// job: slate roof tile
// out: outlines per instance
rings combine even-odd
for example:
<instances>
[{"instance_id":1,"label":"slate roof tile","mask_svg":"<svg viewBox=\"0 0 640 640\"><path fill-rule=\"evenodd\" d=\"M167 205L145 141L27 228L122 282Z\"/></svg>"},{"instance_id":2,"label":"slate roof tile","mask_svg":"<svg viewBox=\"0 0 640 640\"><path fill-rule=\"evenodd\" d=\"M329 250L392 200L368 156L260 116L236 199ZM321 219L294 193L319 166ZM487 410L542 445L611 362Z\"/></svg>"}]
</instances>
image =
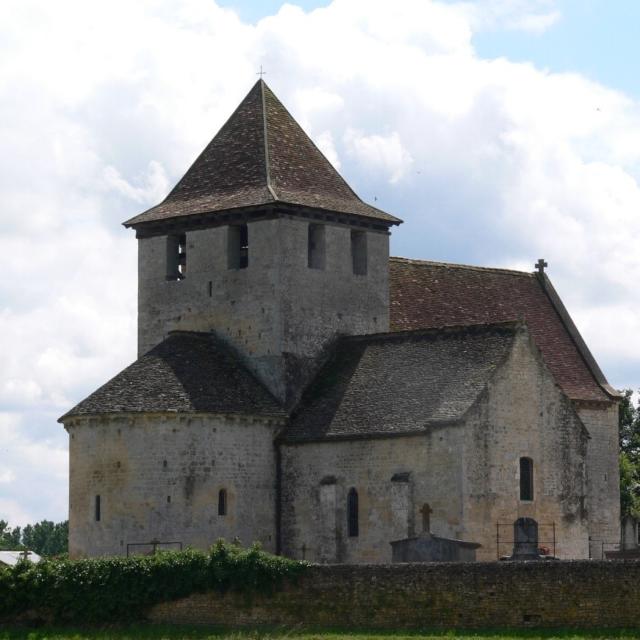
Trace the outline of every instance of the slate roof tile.
<instances>
[{"instance_id":1,"label":"slate roof tile","mask_svg":"<svg viewBox=\"0 0 640 640\"><path fill-rule=\"evenodd\" d=\"M144 224L199 214L221 212L241 208L283 203L370 218L390 224L401 223L399 219L365 203L358 197L315 145L265 83L259 80L229 119L162 203L127 221L124 225L137 227Z\"/></svg>"},{"instance_id":2,"label":"slate roof tile","mask_svg":"<svg viewBox=\"0 0 640 640\"><path fill-rule=\"evenodd\" d=\"M516 324L437 329L415 332L342 338L336 345L334 354L307 390L292 416L284 438L288 442L295 442L422 433L431 425L446 424L461 420L483 389L495 370L510 352L517 329Z\"/></svg>"},{"instance_id":3,"label":"slate roof tile","mask_svg":"<svg viewBox=\"0 0 640 640\"><path fill-rule=\"evenodd\" d=\"M593 360L591 367L586 361L593 358L585 345L577 346L581 339L577 334L574 339L536 274L516 271L395 258L390 258L390 322L392 331L403 331L447 325L467 325L511 321L525 321L536 344L556 380L568 397L576 400L607 401L612 397L605 389L612 391ZM602 376L599 383L596 375Z\"/></svg>"},{"instance_id":4,"label":"slate roof tile","mask_svg":"<svg viewBox=\"0 0 640 640\"><path fill-rule=\"evenodd\" d=\"M167 338L82 401L62 417L60 421L75 416L129 412L197 412L258 415L282 418L287 417L277 402L260 382L244 368L236 355L213 334L189 332L173 332Z\"/></svg>"}]
</instances>

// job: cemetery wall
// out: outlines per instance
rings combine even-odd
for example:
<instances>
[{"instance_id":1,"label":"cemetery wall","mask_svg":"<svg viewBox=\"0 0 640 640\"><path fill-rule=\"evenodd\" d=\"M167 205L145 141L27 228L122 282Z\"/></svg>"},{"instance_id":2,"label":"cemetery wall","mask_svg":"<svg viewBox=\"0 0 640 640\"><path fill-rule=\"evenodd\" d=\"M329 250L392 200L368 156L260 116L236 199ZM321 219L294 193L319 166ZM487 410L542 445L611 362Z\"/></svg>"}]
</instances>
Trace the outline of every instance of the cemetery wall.
<instances>
[{"instance_id":1,"label":"cemetery wall","mask_svg":"<svg viewBox=\"0 0 640 640\"><path fill-rule=\"evenodd\" d=\"M154 606L148 613L149 622L170 624L209 624L234 626L275 625L354 629L489 628L556 627L591 628L614 627L638 627L640 623L637 588L640 583L640 561L543 561L448 564L342 565L313 566L295 583L289 583L272 595L260 595L203 593Z\"/></svg>"}]
</instances>

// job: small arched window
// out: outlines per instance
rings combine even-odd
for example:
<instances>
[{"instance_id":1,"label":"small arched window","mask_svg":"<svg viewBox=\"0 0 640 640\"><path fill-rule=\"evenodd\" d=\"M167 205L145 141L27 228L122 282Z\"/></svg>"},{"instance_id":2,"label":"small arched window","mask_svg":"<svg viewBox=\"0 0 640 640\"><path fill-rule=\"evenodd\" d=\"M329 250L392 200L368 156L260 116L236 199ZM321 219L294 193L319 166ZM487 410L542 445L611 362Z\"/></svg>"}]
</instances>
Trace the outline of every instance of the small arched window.
<instances>
[{"instance_id":1,"label":"small arched window","mask_svg":"<svg viewBox=\"0 0 640 640\"><path fill-rule=\"evenodd\" d=\"M348 494L347 505L348 533L349 537L357 537L359 533L358 498L358 494L355 488L351 488Z\"/></svg>"},{"instance_id":2,"label":"small arched window","mask_svg":"<svg viewBox=\"0 0 640 640\"><path fill-rule=\"evenodd\" d=\"M226 489L220 489L218 496L218 516L225 516L227 513L227 494Z\"/></svg>"},{"instance_id":3,"label":"small arched window","mask_svg":"<svg viewBox=\"0 0 640 640\"><path fill-rule=\"evenodd\" d=\"M531 458L523 457L520 460L520 500L525 501L532 501L534 496L533 485L533 462Z\"/></svg>"}]
</instances>

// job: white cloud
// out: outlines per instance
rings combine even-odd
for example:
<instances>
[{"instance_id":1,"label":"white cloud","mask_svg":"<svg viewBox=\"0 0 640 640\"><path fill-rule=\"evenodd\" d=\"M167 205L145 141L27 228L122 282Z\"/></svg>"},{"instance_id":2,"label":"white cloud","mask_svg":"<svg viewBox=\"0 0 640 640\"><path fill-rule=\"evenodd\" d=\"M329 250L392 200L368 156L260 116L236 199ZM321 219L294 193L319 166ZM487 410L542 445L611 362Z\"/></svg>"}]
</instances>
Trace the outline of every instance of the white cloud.
<instances>
[{"instance_id":1,"label":"white cloud","mask_svg":"<svg viewBox=\"0 0 640 640\"><path fill-rule=\"evenodd\" d=\"M460 6L468 15L474 30L495 30L500 29L522 31L537 34L544 32L558 22L562 16L556 5L556 0L479 0L478 2L466 3Z\"/></svg>"},{"instance_id":2,"label":"white cloud","mask_svg":"<svg viewBox=\"0 0 640 640\"><path fill-rule=\"evenodd\" d=\"M338 0L309 14L290 4L252 27L209 0L82 1L5 0L0 6L0 252L4 259L0 290L0 406L5 410L0 449L0 470L16 478L0 482L0 519L8 514L13 523L66 516L65 433L54 419L135 357L136 258L134 238L119 223L160 200L245 95L263 63L269 84L361 196L407 221L393 236L394 252L408 256L527 268L540 256L550 261L550 274L613 384L640 386L640 355L635 347L640 330L636 283L640 281L639 228L640 106L629 97L574 74L557 74L504 60L483 60L474 53L472 37L480 28L541 31L559 19L557 3L543 0L484 0L447 4L426 0Z\"/></svg>"},{"instance_id":3,"label":"white cloud","mask_svg":"<svg viewBox=\"0 0 640 640\"><path fill-rule=\"evenodd\" d=\"M320 150L336 169L340 171L341 165L340 159L336 150L332 135L330 131L324 131L315 137L315 142Z\"/></svg>"},{"instance_id":4,"label":"white cloud","mask_svg":"<svg viewBox=\"0 0 640 640\"><path fill-rule=\"evenodd\" d=\"M66 498L66 486L68 474L68 456L66 448L66 438L60 433L46 437L34 438L26 427L23 418L14 413L0 413L0 458L2 465L0 472L0 520L8 521L11 526L20 526L47 518L58 520L65 519L67 511Z\"/></svg>"},{"instance_id":5,"label":"white cloud","mask_svg":"<svg viewBox=\"0 0 640 640\"><path fill-rule=\"evenodd\" d=\"M386 135L375 134L371 135L366 135L359 131L352 129L348 129L345 134L345 141L347 150L361 167L375 171L381 171L390 184L394 184L401 180L407 173L412 163L412 157L403 145L397 132Z\"/></svg>"},{"instance_id":6,"label":"white cloud","mask_svg":"<svg viewBox=\"0 0 640 640\"><path fill-rule=\"evenodd\" d=\"M169 189L169 183L164 169L160 163L156 161L151 161L147 172L138 182L142 182L141 186L135 186L125 179L115 167L108 165L103 171L105 187L112 189L121 195L137 203L150 205L155 204L165 196Z\"/></svg>"},{"instance_id":7,"label":"white cloud","mask_svg":"<svg viewBox=\"0 0 640 640\"><path fill-rule=\"evenodd\" d=\"M6 469L0 472L0 484L10 484L15 480L15 476L14 472L10 469Z\"/></svg>"}]
</instances>

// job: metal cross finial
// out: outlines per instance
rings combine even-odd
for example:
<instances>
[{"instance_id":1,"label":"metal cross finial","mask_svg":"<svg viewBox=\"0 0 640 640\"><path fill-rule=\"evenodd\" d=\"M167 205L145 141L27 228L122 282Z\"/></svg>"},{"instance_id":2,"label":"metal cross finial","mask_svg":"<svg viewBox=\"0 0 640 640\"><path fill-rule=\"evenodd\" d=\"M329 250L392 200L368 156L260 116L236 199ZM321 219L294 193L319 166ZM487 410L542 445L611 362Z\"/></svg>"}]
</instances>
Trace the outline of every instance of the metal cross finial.
<instances>
[{"instance_id":1,"label":"metal cross finial","mask_svg":"<svg viewBox=\"0 0 640 640\"><path fill-rule=\"evenodd\" d=\"M261 80L263 76L266 75L266 72L263 71L263 68L261 64L260 67L260 71L255 75L259 75L260 77Z\"/></svg>"},{"instance_id":2,"label":"metal cross finial","mask_svg":"<svg viewBox=\"0 0 640 640\"><path fill-rule=\"evenodd\" d=\"M535 265L534 265L537 270L539 274L543 274L546 267L548 267L548 263L543 259L541 257Z\"/></svg>"}]
</instances>

